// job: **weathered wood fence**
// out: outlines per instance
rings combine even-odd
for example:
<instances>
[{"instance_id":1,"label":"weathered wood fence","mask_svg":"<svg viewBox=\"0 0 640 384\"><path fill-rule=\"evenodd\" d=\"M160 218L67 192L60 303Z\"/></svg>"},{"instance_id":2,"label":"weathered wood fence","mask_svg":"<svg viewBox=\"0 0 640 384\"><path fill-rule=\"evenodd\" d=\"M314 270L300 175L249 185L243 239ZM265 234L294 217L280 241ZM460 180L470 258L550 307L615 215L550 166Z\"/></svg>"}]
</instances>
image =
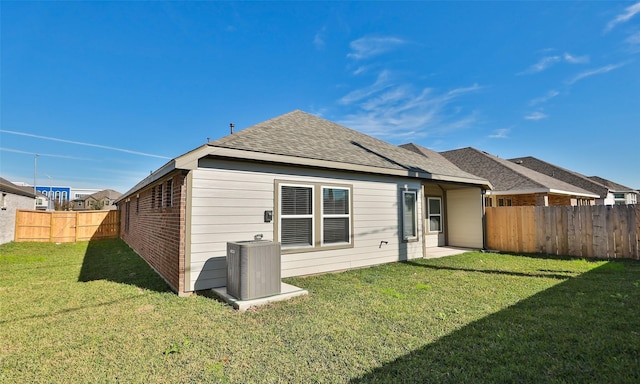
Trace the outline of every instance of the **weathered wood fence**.
<instances>
[{"instance_id":1,"label":"weathered wood fence","mask_svg":"<svg viewBox=\"0 0 640 384\"><path fill-rule=\"evenodd\" d=\"M486 248L503 251L527 253L536 253L588 257L611 258L627 258L640 259L640 206L624 205L613 206L564 206L542 207L486 207Z\"/></svg>"},{"instance_id":2,"label":"weathered wood fence","mask_svg":"<svg viewBox=\"0 0 640 384\"><path fill-rule=\"evenodd\" d=\"M15 242L33 241L38 242L72 242L98 239L119 238L119 211L114 210L104 211L35 211L17 210L16 215Z\"/></svg>"}]
</instances>

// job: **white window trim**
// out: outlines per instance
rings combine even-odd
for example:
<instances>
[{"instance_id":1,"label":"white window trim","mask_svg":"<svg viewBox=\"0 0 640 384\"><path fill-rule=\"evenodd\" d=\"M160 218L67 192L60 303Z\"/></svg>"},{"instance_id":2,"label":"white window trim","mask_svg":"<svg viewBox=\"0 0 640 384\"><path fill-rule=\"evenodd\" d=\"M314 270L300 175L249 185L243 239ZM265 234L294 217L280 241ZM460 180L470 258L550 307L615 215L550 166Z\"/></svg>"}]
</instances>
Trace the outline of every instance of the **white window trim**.
<instances>
[{"instance_id":1,"label":"white window trim","mask_svg":"<svg viewBox=\"0 0 640 384\"><path fill-rule=\"evenodd\" d=\"M320 219L321 241L321 246L331 246L350 245L352 242L352 217L351 196L352 192L351 188L339 186L323 185L321 187L320 208ZM337 189L344 190L348 192L348 214L324 214L324 188L331 189ZM345 242L325 243L324 228L324 218L348 218L348 229L349 233L348 240L349 241Z\"/></svg>"},{"instance_id":2,"label":"white window trim","mask_svg":"<svg viewBox=\"0 0 640 384\"><path fill-rule=\"evenodd\" d=\"M283 250L296 249L309 249L315 247L315 221L314 217L315 199L316 187L312 184L279 183L278 186L279 189L278 194L279 199L278 204L279 215L278 232L278 236ZM282 187L286 187L284 186L291 187L311 188L311 214L303 215L286 215L282 214ZM282 220L289 218L311 218L311 244L303 246L286 246L282 244Z\"/></svg>"},{"instance_id":3,"label":"white window trim","mask_svg":"<svg viewBox=\"0 0 640 384\"><path fill-rule=\"evenodd\" d=\"M428 197L427 200L427 213L428 231L431 233L442 233L443 231L442 208L442 198L440 197ZM437 200L439 203L440 209L440 213L436 214L432 214L430 211L430 201L433 200ZM432 230L431 225L431 220L430 220L432 216L436 216L440 218L440 226L439 230Z\"/></svg>"},{"instance_id":4,"label":"white window trim","mask_svg":"<svg viewBox=\"0 0 640 384\"><path fill-rule=\"evenodd\" d=\"M402 235L404 241L414 241L418 239L418 192L415 190L403 190L401 198L402 198L402 210L401 214L402 220ZM410 194L414 195L413 218L414 224L413 222L414 236L405 236L405 231L406 225L404 211L405 213L406 202L405 195Z\"/></svg>"}]
</instances>

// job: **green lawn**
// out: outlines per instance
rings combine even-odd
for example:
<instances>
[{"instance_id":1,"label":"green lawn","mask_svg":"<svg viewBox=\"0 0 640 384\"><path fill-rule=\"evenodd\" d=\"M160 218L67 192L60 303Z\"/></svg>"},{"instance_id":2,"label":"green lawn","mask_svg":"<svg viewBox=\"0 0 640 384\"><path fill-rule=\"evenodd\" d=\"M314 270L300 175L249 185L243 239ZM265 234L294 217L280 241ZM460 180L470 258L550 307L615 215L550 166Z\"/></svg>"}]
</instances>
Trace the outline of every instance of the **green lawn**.
<instances>
[{"instance_id":1,"label":"green lawn","mask_svg":"<svg viewBox=\"0 0 640 384\"><path fill-rule=\"evenodd\" d=\"M0 246L0 383L55 382L138 382L151 383L228 382L232 383L293 382L303 383L432 382L470 383L491 382L579 382L640 383L640 262L628 261L596 261L474 253L432 260L419 260L345 272L285 280L309 291L310 295L241 313L204 295L181 299L167 289L165 283L120 240L107 240L75 244L11 243Z\"/></svg>"}]
</instances>

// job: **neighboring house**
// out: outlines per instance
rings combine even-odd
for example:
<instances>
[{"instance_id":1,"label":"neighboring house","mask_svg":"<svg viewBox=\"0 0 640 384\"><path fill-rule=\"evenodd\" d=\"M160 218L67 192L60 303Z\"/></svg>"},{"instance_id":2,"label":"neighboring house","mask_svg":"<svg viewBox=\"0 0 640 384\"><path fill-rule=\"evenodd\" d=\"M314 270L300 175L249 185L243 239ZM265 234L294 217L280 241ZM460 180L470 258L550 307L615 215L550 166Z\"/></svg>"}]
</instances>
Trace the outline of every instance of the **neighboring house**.
<instances>
[{"instance_id":1,"label":"neighboring house","mask_svg":"<svg viewBox=\"0 0 640 384\"><path fill-rule=\"evenodd\" d=\"M71 201L71 209L75 211L92 210L113 210L118 209L114 202L122 196L122 194L111 189L106 189L81 198L75 199Z\"/></svg>"},{"instance_id":2,"label":"neighboring house","mask_svg":"<svg viewBox=\"0 0 640 384\"><path fill-rule=\"evenodd\" d=\"M16 210L35 210L35 196L33 188L18 186L5 179L0 178L0 244L13 241L15 236L16 214Z\"/></svg>"},{"instance_id":3,"label":"neighboring house","mask_svg":"<svg viewBox=\"0 0 640 384\"><path fill-rule=\"evenodd\" d=\"M442 152L440 154L464 171L489 180L494 187L492 191L488 191L485 200L485 206L560 206L593 205L598 195L586 190L535 171L520 165L474 148L467 147L460 149Z\"/></svg>"},{"instance_id":4,"label":"neighboring house","mask_svg":"<svg viewBox=\"0 0 640 384\"><path fill-rule=\"evenodd\" d=\"M610 194L613 195L613 205L628 205L637 204L638 200L638 193L633 189L619 184L603 178L596 176L589 176L589 179L593 180L607 187Z\"/></svg>"},{"instance_id":5,"label":"neighboring house","mask_svg":"<svg viewBox=\"0 0 640 384\"><path fill-rule=\"evenodd\" d=\"M610 188L607 184L608 180L595 177L588 177L579 173L566 169L531 156L508 159L512 162L546 175L583 189L598 195L595 201L595 205L613 205L622 200L627 198L627 193L633 194L633 190L629 188L610 182L615 188ZM618 193L619 198L616 201L615 193ZM625 193L624 198L619 195L620 193ZM629 196L630 201L633 198Z\"/></svg>"},{"instance_id":6,"label":"neighboring house","mask_svg":"<svg viewBox=\"0 0 640 384\"><path fill-rule=\"evenodd\" d=\"M121 237L162 276L180 296L193 291L226 286L226 242L253 240L256 236L279 242L282 248L281 277L304 275L349 269L428 256L431 248L441 245L479 248L483 246L482 215L482 193L491 186L487 181L462 171L442 159L431 159L301 111L293 111L204 145L172 160L136 185L117 201L121 214Z\"/></svg>"}]
</instances>

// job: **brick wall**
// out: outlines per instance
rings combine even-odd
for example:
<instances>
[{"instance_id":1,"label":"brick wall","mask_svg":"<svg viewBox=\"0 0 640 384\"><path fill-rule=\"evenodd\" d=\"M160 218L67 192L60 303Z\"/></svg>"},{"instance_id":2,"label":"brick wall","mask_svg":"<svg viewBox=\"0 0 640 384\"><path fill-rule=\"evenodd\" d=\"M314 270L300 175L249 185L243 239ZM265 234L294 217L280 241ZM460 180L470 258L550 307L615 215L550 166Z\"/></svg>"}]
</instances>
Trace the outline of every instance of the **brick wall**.
<instances>
[{"instance_id":1,"label":"brick wall","mask_svg":"<svg viewBox=\"0 0 640 384\"><path fill-rule=\"evenodd\" d=\"M495 207L499 206L499 199L503 199L504 206L509 205L507 200L511 200L511 206L567 206L578 205L577 200L565 195L558 195L542 193L536 194L499 195L493 197L492 206ZM592 205L585 202L579 205Z\"/></svg>"},{"instance_id":2,"label":"brick wall","mask_svg":"<svg viewBox=\"0 0 640 384\"><path fill-rule=\"evenodd\" d=\"M186 172L176 171L147 186L143 189L128 196L119 203L121 223L121 238L167 281L171 288L179 294L184 294L184 267L186 204Z\"/></svg>"}]
</instances>

